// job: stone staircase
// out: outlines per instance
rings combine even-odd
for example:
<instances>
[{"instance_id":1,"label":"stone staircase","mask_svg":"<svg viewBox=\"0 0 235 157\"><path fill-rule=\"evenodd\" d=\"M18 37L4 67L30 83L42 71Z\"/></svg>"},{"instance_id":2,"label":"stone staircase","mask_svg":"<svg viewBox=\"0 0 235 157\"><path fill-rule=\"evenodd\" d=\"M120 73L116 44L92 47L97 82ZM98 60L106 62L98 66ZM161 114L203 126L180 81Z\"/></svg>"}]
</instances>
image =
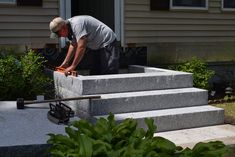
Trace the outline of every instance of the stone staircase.
<instances>
[{"instance_id":1,"label":"stone staircase","mask_svg":"<svg viewBox=\"0 0 235 157\"><path fill-rule=\"evenodd\" d=\"M72 101L68 104L75 110L76 114L82 118L87 118L94 119L102 117L107 117L109 113L113 113L117 121L121 121L127 118L133 118L137 120L139 127L145 128L144 119L149 117L153 118L159 132L166 131L200 127L216 125L224 123L224 113L223 109L218 108L208 105L208 92L205 90L192 87L192 74L188 73L156 68L132 65L128 68L128 73L113 75L81 76L75 77L70 76L66 77L62 74L55 71L54 75L55 85L57 94L61 97L74 97L80 95L101 95L101 99L97 99L77 101Z\"/></svg>"},{"instance_id":2,"label":"stone staircase","mask_svg":"<svg viewBox=\"0 0 235 157\"><path fill-rule=\"evenodd\" d=\"M235 143L234 126L221 125L224 121L224 112L222 109L213 107L207 105L207 90L192 88L192 75L188 73L174 71L162 69L139 66L130 66L127 74L91 76L81 75L74 77L70 76L66 77L61 73L48 70L47 73L53 75L57 94L63 97L75 97L81 95L101 95L101 99L97 99L77 101L65 102L70 105L79 117L84 118L89 118L93 120L100 117L106 117L111 111L115 116L117 121L121 121L126 118L133 118L137 120L139 126L145 128L144 118L152 117L158 129L156 135L167 138L178 144L185 146L192 145L199 141L206 140L222 140L230 145ZM49 109L48 104L37 104L27 107L23 110L17 110L15 101L0 102L0 127L1 131L0 138L0 157L49 157L48 150L49 145L47 143L48 137L47 133L61 134L65 134L65 125L58 125L50 122L46 116ZM73 117L70 121L78 120L78 117Z\"/></svg>"}]
</instances>

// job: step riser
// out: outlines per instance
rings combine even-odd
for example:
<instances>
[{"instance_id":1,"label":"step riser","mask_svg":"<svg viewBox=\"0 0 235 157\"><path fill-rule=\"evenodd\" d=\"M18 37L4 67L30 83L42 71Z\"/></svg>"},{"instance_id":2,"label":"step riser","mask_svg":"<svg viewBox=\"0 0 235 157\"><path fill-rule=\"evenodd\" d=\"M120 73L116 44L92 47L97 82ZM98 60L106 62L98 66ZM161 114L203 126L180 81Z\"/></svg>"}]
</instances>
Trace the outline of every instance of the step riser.
<instances>
[{"instance_id":1,"label":"step riser","mask_svg":"<svg viewBox=\"0 0 235 157\"><path fill-rule=\"evenodd\" d=\"M134 77L124 78L106 79L88 80L84 80L83 83L83 89L82 94L89 94L110 93L131 92L138 91L156 90L159 89L168 89L192 87L191 79L192 79L190 75L178 75L158 76L150 76L146 77L145 75L149 74L147 72L144 76L143 74L144 77ZM137 74L132 74L135 75Z\"/></svg>"},{"instance_id":2,"label":"step riser","mask_svg":"<svg viewBox=\"0 0 235 157\"><path fill-rule=\"evenodd\" d=\"M197 92L173 93L153 95L139 96L111 98L101 99L94 99L90 101L86 100L79 101L75 101L65 102L68 104L72 105L75 112L81 111L85 112L90 115L94 116L99 115L103 115L111 113L115 114L117 113L132 112L152 110L163 109L183 107L196 106L204 105L207 104L207 91L203 90L197 90ZM77 96L74 93L63 88L60 88L61 95L59 96L64 97L73 97ZM178 90L180 91L182 92L182 90Z\"/></svg>"},{"instance_id":3,"label":"step riser","mask_svg":"<svg viewBox=\"0 0 235 157\"><path fill-rule=\"evenodd\" d=\"M224 111L222 110L218 111L214 111L191 113L182 114L165 116L155 117L154 118L154 122L157 127L157 132L161 132L166 131L183 129L199 127L215 125L222 124L224 123ZM142 119L136 119L138 123L138 127L144 128L147 129L147 127L144 121L144 118L140 118Z\"/></svg>"},{"instance_id":4,"label":"step riser","mask_svg":"<svg viewBox=\"0 0 235 157\"><path fill-rule=\"evenodd\" d=\"M183 88L192 87L192 75L184 73L157 72L133 74L127 74L109 75L87 76L73 77L69 76L67 77L63 74L58 72L54 72L54 81L57 93L60 92L57 88L65 88L79 95L99 94L104 93L118 93L122 92L141 91L161 89L179 88Z\"/></svg>"},{"instance_id":5,"label":"step riser","mask_svg":"<svg viewBox=\"0 0 235 157\"><path fill-rule=\"evenodd\" d=\"M174 94L156 95L142 96L134 97L123 98L107 99L100 99L92 100L90 109L91 115L102 115L109 114L110 112L115 114L116 113L135 112L140 111L154 110L163 109L174 108L190 106L198 106L207 104L207 91L201 91L203 92L189 93L180 93Z\"/></svg>"}]
</instances>

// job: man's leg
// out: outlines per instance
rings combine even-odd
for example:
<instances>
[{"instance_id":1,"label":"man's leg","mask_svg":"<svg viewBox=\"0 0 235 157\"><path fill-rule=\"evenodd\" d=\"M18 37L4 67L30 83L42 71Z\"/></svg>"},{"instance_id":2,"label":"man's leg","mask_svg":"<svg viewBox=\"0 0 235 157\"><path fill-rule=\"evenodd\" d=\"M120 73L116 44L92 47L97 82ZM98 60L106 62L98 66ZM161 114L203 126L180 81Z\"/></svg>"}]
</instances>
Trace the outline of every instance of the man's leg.
<instances>
[{"instance_id":1,"label":"man's leg","mask_svg":"<svg viewBox=\"0 0 235 157\"><path fill-rule=\"evenodd\" d=\"M100 59L101 57L100 52L99 50L95 51L93 49L91 53L92 56L91 57L92 62L91 60L90 75L100 75L101 73L101 64Z\"/></svg>"},{"instance_id":2,"label":"man's leg","mask_svg":"<svg viewBox=\"0 0 235 157\"><path fill-rule=\"evenodd\" d=\"M100 52L101 62L100 60L101 66L101 74L118 74L119 68L119 46L117 42L116 41L111 44L100 50L101 51L103 52Z\"/></svg>"}]
</instances>

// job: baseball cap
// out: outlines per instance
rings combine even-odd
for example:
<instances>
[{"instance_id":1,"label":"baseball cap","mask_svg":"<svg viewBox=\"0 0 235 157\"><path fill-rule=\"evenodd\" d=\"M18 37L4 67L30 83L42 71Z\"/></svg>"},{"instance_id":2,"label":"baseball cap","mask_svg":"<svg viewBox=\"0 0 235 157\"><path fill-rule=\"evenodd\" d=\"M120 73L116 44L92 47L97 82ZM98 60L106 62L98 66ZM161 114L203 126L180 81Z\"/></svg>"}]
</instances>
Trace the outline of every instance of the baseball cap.
<instances>
[{"instance_id":1,"label":"baseball cap","mask_svg":"<svg viewBox=\"0 0 235 157\"><path fill-rule=\"evenodd\" d=\"M52 21L51 21L49 26L51 33L50 38L54 38L58 37L57 31L58 32L66 23L66 22L63 18L59 17L54 18Z\"/></svg>"}]
</instances>

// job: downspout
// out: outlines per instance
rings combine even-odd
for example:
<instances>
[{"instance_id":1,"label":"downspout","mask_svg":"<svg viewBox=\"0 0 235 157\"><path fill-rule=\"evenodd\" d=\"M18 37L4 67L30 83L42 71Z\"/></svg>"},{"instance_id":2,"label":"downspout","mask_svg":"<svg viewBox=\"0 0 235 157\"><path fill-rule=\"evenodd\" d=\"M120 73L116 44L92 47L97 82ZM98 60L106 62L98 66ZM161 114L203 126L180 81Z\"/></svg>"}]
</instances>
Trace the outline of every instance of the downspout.
<instances>
[{"instance_id":1,"label":"downspout","mask_svg":"<svg viewBox=\"0 0 235 157\"><path fill-rule=\"evenodd\" d=\"M125 40L124 31L124 27L125 21L124 23L125 18L124 14L125 16L125 11L124 6L125 8L124 4L124 0L120 0L121 4L120 6L121 8L120 7L121 13L121 46L123 47L123 51L125 51Z\"/></svg>"},{"instance_id":2,"label":"downspout","mask_svg":"<svg viewBox=\"0 0 235 157\"><path fill-rule=\"evenodd\" d=\"M120 0L114 0L114 20L115 18L114 22L115 28L114 26L115 31L114 29L116 36L117 34L117 40L120 41L121 41L121 5Z\"/></svg>"},{"instance_id":3,"label":"downspout","mask_svg":"<svg viewBox=\"0 0 235 157\"><path fill-rule=\"evenodd\" d=\"M71 0L60 0L59 3L59 8L60 6L59 12L59 16L63 18L63 19L67 19L71 17ZM65 47L66 43L66 39L64 38L60 38L60 48L61 48Z\"/></svg>"}]
</instances>

